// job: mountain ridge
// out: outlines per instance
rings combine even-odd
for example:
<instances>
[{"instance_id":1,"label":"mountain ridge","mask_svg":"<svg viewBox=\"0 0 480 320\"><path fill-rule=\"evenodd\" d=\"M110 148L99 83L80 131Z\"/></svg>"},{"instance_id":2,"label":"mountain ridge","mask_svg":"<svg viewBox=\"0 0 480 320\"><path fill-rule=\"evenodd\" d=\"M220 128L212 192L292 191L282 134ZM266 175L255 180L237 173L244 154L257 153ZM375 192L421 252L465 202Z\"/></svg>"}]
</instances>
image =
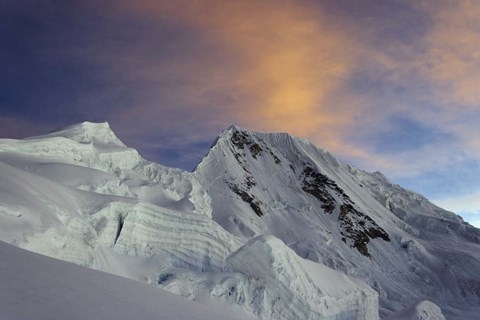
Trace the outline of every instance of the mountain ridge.
<instances>
[{"instance_id":1,"label":"mountain ridge","mask_svg":"<svg viewBox=\"0 0 480 320\"><path fill-rule=\"evenodd\" d=\"M381 304L387 309L396 307L397 301L430 297L433 293L427 283L423 293L418 292L418 281L426 278L447 290L452 284L443 281L440 276L428 270L433 267L440 267L442 258L437 257L432 262L426 257L435 249L430 243L438 232L450 233L454 237L460 237L456 246L462 245L461 239L471 242L474 248L478 243L478 230L464 222L459 216L436 207L424 197L392 183L381 173L368 173L339 161L329 152L316 147L305 139L298 139L283 133L250 132L236 126L222 133L216 144L202 161L194 173L212 197L213 219L230 232L241 238L247 239L258 234L271 233L281 239L299 255L361 278L379 292ZM393 282L411 283L397 292ZM388 270L393 264L397 279L392 281ZM420 241L412 240L418 237L429 244L427 250ZM411 250L424 252L415 257ZM222 172L214 179L210 179L216 172ZM476 278L470 271L467 279ZM359 253L369 260L365 260L358 256ZM225 204L225 199L233 199Z\"/></svg>"}]
</instances>

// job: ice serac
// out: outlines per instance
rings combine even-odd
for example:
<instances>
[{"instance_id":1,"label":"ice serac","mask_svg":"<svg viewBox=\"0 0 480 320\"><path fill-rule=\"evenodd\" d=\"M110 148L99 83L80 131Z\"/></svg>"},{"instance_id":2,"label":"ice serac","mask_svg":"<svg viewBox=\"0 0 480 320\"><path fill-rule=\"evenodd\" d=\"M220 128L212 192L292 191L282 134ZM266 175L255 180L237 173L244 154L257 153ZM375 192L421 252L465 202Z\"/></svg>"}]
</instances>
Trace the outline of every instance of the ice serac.
<instances>
[{"instance_id":1,"label":"ice serac","mask_svg":"<svg viewBox=\"0 0 480 320\"><path fill-rule=\"evenodd\" d=\"M266 314L270 314L272 319L378 319L378 297L376 292L362 282L319 264L300 258L280 240L272 236L260 236L251 240L227 258L228 265L234 270L252 278L263 279L268 284L262 296L256 297L260 305L256 308Z\"/></svg>"},{"instance_id":2,"label":"ice serac","mask_svg":"<svg viewBox=\"0 0 480 320\"><path fill-rule=\"evenodd\" d=\"M361 281L319 264L300 258L280 240L272 236L260 236L250 240L226 259L226 268L224 272L208 273L202 274L175 269L167 269L159 276L158 285L167 290L192 299L202 301L214 301L231 306L232 310L239 309L256 319L270 320L289 319L378 319L378 296L376 292Z\"/></svg>"},{"instance_id":3,"label":"ice serac","mask_svg":"<svg viewBox=\"0 0 480 320\"><path fill-rule=\"evenodd\" d=\"M196 270L218 270L223 268L223 259L240 245L239 241L210 219L210 198L192 174L179 169L168 168L143 159L136 150L127 147L116 137L107 124L82 123L48 135L21 140L0 139L0 239L27 249L67 261L108 271L113 268L128 276L130 272L112 265L108 259L117 255L154 260L160 265L189 268ZM148 275L139 276L136 272L134 277L154 281L156 271Z\"/></svg>"},{"instance_id":4,"label":"ice serac","mask_svg":"<svg viewBox=\"0 0 480 320\"><path fill-rule=\"evenodd\" d=\"M305 139L295 138L285 133L272 133L254 132L233 126L222 133L194 173L212 198L212 217L228 231L245 240L264 234L272 234L282 240L301 257L324 264L334 269L363 280L379 293L382 318L424 300L430 300L439 305L448 319L463 319L458 310L473 308L480 302L480 277L473 272L480 267L480 231L466 223L458 216L437 207L421 196L392 183L380 173L368 173L339 161L330 153L316 147Z\"/></svg>"},{"instance_id":5,"label":"ice serac","mask_svg":"<svg viewBox=\"0 0 480 320\"><path fill-rule=\"evenodd\" d=\"M214 270L223 269L223 259L240 245L239 241L210 219L209 197L191 174L177 169L166 168L142 159L135 150L124 147L103 149L90 144L83 145L69 138L55 136L16 141L12 140L0 141L0 232L0 239L46 255L86 266L105 267L96 258L105 248L115 253L147 259L153 257L165 265L189 268L196 270ZM117 152L130 154L134 164L131 168L119 167L114 155L106 155ZM70 147L77 148L80 157L73 163L71 154L67 151ZM109 194L100 193L106 190L97 184L105 181L111 185ZM109 165L103 166L100 159L111 157Z\"/></svg>"}]
</instances>

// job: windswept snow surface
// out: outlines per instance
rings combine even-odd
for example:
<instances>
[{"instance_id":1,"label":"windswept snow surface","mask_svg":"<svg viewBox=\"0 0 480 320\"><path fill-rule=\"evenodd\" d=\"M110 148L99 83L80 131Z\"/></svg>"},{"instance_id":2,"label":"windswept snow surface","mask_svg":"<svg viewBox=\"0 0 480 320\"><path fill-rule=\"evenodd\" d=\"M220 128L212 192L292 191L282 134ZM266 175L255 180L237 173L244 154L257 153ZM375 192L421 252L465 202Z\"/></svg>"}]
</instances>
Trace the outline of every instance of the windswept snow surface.
<instances>
[{"instance_id":1,"label":"windswept snow surface","mask_svg":"<svg viewBox=\"0 0 480 320\"><path fill-rule=\"evenodd\" d=\"M130 320L134 319L151 320L203 320L220 319L228 320L248 319L244 316L236 315L221 309L199 304L145 284L105 273L80 267L75 265L43 256L17 248L0 241L0 320L63 320L67 319L72 320L98 319L107 320Z\"/></svg>"},{"instance_id":2,"label":"windswept snow surface","mask_svg":"<svg viewBox=\"0 0 480 320\"><path fill-rule=\"evenodd\" d=\"M282 240L301 257L323 264L364 281L379 293L381 316L388 316L424 300L429 300L440 306L447 319L480 319L480 315L471 316L480 303L480 230L466 223L458 216L435 206L422 196L390 183L381 173L368 173L338 161L332 154L316 147L307 141L283 133L273 134L249 131L233 126L221 134L207 155L193 172L212 198L212 218L228 231L245 241L258 235L271 234Z\"/></svg>"},{"instance_id":3,"label":"windswept snow surface","mask_svg":"<svg viewBox=\"0 0 480 320\"><path fill-rule=\"evenodd\" d=\"M220 304L230 311L260 319L378 319L377 293L362 282L342 273L303 259L281 241L270 235L251 240L233 235L212 219L212 197L193 174L179 169L168 168L142 159L135 150L127 147L116 137L107 124L82 123L48 135L21 140L0 139L0 240L42 254L147 283L207 304L216 309ZM79 292L71 293L72 283L68 289L58 289L65 299L74 299ZM97 290L97 286L86 280L82 290ZM21 298L21 288L17 288L16 300ZM113 291L121 291L117 284L112 284ZM3 295L8 295L3 284L0 290ZM108 287L99 293L111 294ZM143 309L140 303L138 308L131 306L132 310ZM15 314L19 309L6 309ZM52 287L49 292L57 291L57 287ZM5 265L8 271L13 265ZM141 298L145 293L137 293Z\"/></svg>"}]
</instances>

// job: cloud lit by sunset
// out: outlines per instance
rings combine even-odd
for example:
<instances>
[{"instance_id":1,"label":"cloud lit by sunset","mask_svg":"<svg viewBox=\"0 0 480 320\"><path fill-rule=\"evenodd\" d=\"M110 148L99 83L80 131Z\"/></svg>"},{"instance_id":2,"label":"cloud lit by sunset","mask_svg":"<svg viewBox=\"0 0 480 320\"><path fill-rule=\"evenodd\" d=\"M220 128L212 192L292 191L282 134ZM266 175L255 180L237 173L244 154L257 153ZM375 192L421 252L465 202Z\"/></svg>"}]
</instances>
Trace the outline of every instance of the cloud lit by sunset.
<instances>
[{"instance_id":1,"label":"cloud lit by sunset","mask_svg":"<svg viewBox=\"0 0 480 320\"><path fill-rule=\"evenodd\" d=\"M338 30L332 20L318 8L312 11L310 7L287 1L206 1L192 3L188 1L169 2L165 1L154 1L137 4L126 2L124 6L130 10L137 10L140 14L155 18L167 15L193 29L208 42L213 42L219 53L220 59L212 61L201 56L197 57L200 69L191 74L187 72L182 76L195 82L200 73L204 81L198 81L194 90L201 91L211 88L230 92L233 97L231 104L236 122L253 127L261 127L265 130L284 131L306 136L316 133L319 127L329 128L350 121L340 111L333 113L326 108L331 97L355 66L354 61L359 54L359 46L351 36Z\"/></svg>"},{"instance_id":2,"label":"cloud lit by sunset","mask_svg":"<svg viewBox=\"0 0 480 320\"><path fill-rule=\"evenodd\" d=\"M40 133L68 123L108 120L122 140L153 160L190 169L197 163L220 131L233 123L255 130L266 131L282 131L307 138L345 160L366 169L383 171L394 180L436 200L469 199L480 192L480 180L467 178L480 175L480 2L466 0L416 1L338 0L306 1L227 1L215 0L193 1L89 1L43 5L9 1L0 5L0 16L5 25L0 32L1 42L0 55L6 67L0 80L4 92L0 98L0 133L2 137L21 137ZM480 212L475 206L469 212Z\"/></svg>"}]
</instances>

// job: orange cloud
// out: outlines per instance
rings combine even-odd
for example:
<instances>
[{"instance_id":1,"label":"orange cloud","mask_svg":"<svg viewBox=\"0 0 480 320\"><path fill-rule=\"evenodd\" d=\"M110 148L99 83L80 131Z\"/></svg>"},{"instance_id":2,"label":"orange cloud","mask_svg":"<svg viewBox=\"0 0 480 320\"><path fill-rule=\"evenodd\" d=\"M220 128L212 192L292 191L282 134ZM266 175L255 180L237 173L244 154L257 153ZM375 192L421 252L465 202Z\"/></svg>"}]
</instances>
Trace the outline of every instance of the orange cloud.
<instances>
[{"instance_id":1,"label":"orange cloud","mask_svg":"<svg viewBox=\"0 0 480 320\"><path fill-rule=\"evenodd\" d=\"M202 66L204 70L195 73L204 75L203 82L195 89L218 87L233 92L236 97L234 114L236 119L240 124L258 129L276 131L287 131L297 135L321 138L323 146L335 151L343 145L335 133L336 128L348 125L356 111L353 107L354 99L350 100L347 108L339 108L338 103L332 106L332 98L355 66L356 59L361 51L361 46L346 32L341 30L318 8L313 9L305 5L290 1L236 1L207 0L203 1L148 1L135 8L146 14L169 16L179 20L193 28L199 30L229 56L229 61L235 61L235 65L226 65L224 61L219 61L217 65L210 62ZM201 66L203 57L199 57L199 63ZM132 6L131 2L126 2L127 6Z\"/></svg>"},{"instance_id":2,"label":"orange cloud","mask_svg":"<svg viewBox=\"0 0 480 320\"><path fill-rule=\"evenodd\" d=\"M161 83L168 78L183 79L182 88L164 95L160 112L155 106L157 97L145 98L140 101L144 106L136 106L123 115L128 119L157 119L167 125L178 122L178 108L196 116L189 116L194 123L205 123L203 130L198 130L197 141L216 135L218 128L232 122L257 130L284 131L307 138L338 155L360 161L391 172L397 169L417 171L430 162L429 156L414 166L410 158L419 159L418 153L426 151L448 162L450 156L435 154L435 147L408 152L401 156L378 155L373 145L355 145L351 140L355 134L366 136L388 130L388 118L393 114L405 114L421 122L453 134L466 143L474 143L452 123L459 121L454 109L443 107L453 100L472 107L477 99L476 84L480 82L480 70L474 58L478 40L474 37L475 14L468 14L465 22L462 16L469 9L466 3L444 2L438 8L428 1L420 10L432 16L433 26L415 45L395 39L378 43L382 30L362 28L359 21L334 20L320 7L304 2L274 0L254 1L226 1L216 0L186 1L146 0L141 2L123 1L124 8L143 17L169 21L185 27L203 43L214 51L212 57L201 52L192 59L175 59L171 65L161 60L138 58L132 73L153 83ZM435 110L399 102L399 96L387 93L396 85L406 86L406 95L423 94L412 89L420 71L423 79L432 84L436 94L426 98L439 107ZM376 70L380 78L372 86L385 83L391 86L386 91L354 92L348 86L348 81L362 63Z\"/></svg>"}]
</instances>

